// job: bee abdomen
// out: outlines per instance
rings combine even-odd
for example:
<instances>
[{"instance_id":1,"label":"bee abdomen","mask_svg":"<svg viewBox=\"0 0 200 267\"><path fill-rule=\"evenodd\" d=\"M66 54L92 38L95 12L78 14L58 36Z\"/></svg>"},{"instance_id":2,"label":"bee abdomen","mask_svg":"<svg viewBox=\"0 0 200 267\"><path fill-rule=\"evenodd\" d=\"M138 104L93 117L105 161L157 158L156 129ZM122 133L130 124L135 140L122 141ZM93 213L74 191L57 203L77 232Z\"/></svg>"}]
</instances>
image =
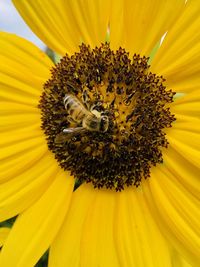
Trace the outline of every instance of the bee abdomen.
<instances>
[{"instance_id":1,"label":"bee abdomen","mask_svg":"<svg viewBox=\"0 0 200 267\"><path fill-rule=\"evenodd\" d=\"M67 112L73 119L75 121L78 123L80 123L86 115L87 114L87 110L84 107L79 101L77 98L71 95L65 95L65 96L63 100L65 108L67 111Z\"/></svg>"}]
</instances>

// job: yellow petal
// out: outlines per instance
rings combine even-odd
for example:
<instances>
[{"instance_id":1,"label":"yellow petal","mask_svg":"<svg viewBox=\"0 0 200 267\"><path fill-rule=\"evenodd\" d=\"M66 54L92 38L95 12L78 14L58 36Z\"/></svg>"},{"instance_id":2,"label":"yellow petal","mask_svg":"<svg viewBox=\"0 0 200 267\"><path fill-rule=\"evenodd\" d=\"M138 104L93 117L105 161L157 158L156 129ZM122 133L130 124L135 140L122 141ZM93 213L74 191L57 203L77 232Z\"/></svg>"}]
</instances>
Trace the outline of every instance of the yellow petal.
<instances>
[{"instance_id":1,"label":"yellow petal","mask_svg":"<svg viewBox=\"0 0 200 267\"><path fill-rule=\"evenodd\" d=\"M172 250L171 255L172 267L194 267L186 261L185 258L183 258L180 254L179 255L176 251Z\"/></svg>"},{"instance_id":2,"label":"yellow petal","mask_svg":"<svg viewBox=\"0 0 200 267\"><path fill-rule=\"evenodd\" d=\"M111 11L111 0L95 0L97 1L89 0L82 1L78 0L71 0L69 4L68 17L70 13L74 14L75 21L76 25L79 29L79 34L81 42L87 43L93 46L97 46L106 41L106 37L108 28L109 20L109 15ZM74 25L71 27L73 28L76 26Z\"/></svg>"},{"instance_id":3,"label":"yellow petal","mask_svg":"<svg viewBox=\"0 0 200 267\"><path fill-rule=\"evenodd\" d=\"M182 137L178 136L177 138L178 131L174 131L176 130L170 132L173 133L169 135L168 133L167 138L171 146L187 160L192 164L193 164L198 168L200 168L200 151L198 150L199 144L199 135L194 133L189 133L182 131L181 131L178 133L183 135ZM181 139L184 139L185 137L185 142L183 141L182 143ZM194 137L194 140L190 138ZM197 148L196 146L197 144Z\"/></svg>"},{"instance_id":4,"label":"yellow petal","mask_svg":"<svg viewBox=\"0 0 200 267\"><path fill-rule=\"evenodd\" d=\"M59 167L52 154L49 152L42 155L36 155L33 164L29 167L24 165L25 170L17 175L8 181L1 184L0 187L0 222L10 218L15 216L23 211L32 205L48 188L51 184L55 178L55 175ZM14 170L15 168L13 165L12 167Z\"/></svg>"},{"instance_id":5,"label":"yellow petal","mask_svg":"<svg viewBox=\"0 0 200 267\"><path fill-rule=\"evenodd\" d=\"M199 103L200 101L200 91L198 87L198 90L197 90L190 92L187 93L182 95L182 96L177 98L172 104L172 106L175 106L180 104L193 103L198 101Z\"/></svg>"},{"instance_id":6,"label":"yellow petal","mask_svg":"<svg viewBox=\"0 0 200 267\"><path fill-rule=\"evenodd\" d=\"M122 1L112 1L112 9L110 25L111 46L115 49L122 45L132 53L130 54L139 53L143 55L149 56L151 51L167 30L170 29L177 17L183 9L185 4L183 0L173 1L168 1L162 0L158 1L154 0L134 0L136 1L129 0L125 1L121 0Z\"/></svg>"},{"instance_id":7,"label":"yellow petal","mask_svg":"<svg viewBox=\"0 0 200 267\"><path fill-rule=\"evenodd\" d=\"M95 190L89 185L83 185L73 194L71 207L61 230L51 247L50 252L49 267L74 266L72 267L87 266L95 267L100 266L104 267L117 266L123 267L132 266L148 266L170 267L170 256L169 251L162 236L152 218L141 192L136 193L132 190L127 190L121 193L116 193L111 191ZM152 239L156 239L156 242L152 243ZM159 258L157 253L159 247Z\"/></svg>"},{"instance_id":8,"label":"yellow petal","mask_svg":"<svg viewBox=\"0 0 200 267\"><path fill-rule=\"evenodd\" d=\"M27 106L32 108L32 106L37 107L40 95L41 95L43 85L45 81L49 78L51 65L53 65L49 58L40 50L35 46L29 42L23 39L12 34L4 33L0 32L0 96L3 101L7 102L11 102L7 107L8 110L12 109L12 102L14 106L16 102L17 102Z\"/></svg>"},{"instance_id":9,"label":"yellow petal","mask_svg":"<svg viewBox=\"0 0 200 267\"><path fill-rule=\"evenodd\" d=\"M15 155L15 151L12 151L11 155L7 158L1 160L0 171L1 174L0 179L0 184L4 182L14 178L25 171L30 168L47 152L47 148L45 143L43 142L45 144L35 144L34 147L30 147L26 150L24 152L22 148L21 147L21 151Z\"/></svg>"},{"instance_id":10,"label":"yellow petal","mask_svg":"<svg viewBox=\"0 0 200 267\"><path fill-rule=\"evenodd\" d=\"M195 89L199 89L200 79L200 52L199 54L200 46L200 31L199 33L200 17L199 15L200 11L200 2L198 1L188 0L185 9L181 13L179 18L174 25L168 32L165 38L152 63L152 72L163 75L166 79L167 86L177 92L189 92Z\"/></svg>"},{"instance_id":11,"label":"yellow petal","mask_svg":"<svg viewBox=\"0 0 200 267\"><path fill-rule=\"evenodd\" d=\"M0 266L9 267L13 266L24 267L31 267L35 265L38 260L51 244L61 226L69 206L74 184L74 179L64 172L62 171L58 171L54 181L43 196L31 207L22 213L17 219L4 246L0 255Z\"/></svg>"},{"instance_id":12,"label":"yellow petal","mask_svg":"<svg viewBox=\"0 0 200 267\"><path fill-rule=\"evenodd\" d=\"M200 200L200 184L199 173L199 169L184 158L182 154L177 152L177 151L170 146L169 147L163 154L163 159L165 166L176 178L190 193Z\"/></svg>"},{"instance_id":13,"label":"yellow petal","mask_svg":"<svg viewBox=\"0 0 200 267\"><path fill-rule=\"evenodd\" d=\"M36 115L37 117L38 120L40 115L40 111L37 107L31 106L29 106L28 103L24 104L17 103L15 102L11 102L10 99L6 101L1 101L0 110L2 116L23 115L25 114ZM7 95L6 95L7 97L9 96Z\"/></svg>"},{"instance_id":14,"label":"yellow petal","mask_svg":"<svg viewBox=\"0 0 200 267\"><path fill-rule=\"evenodd\" d=\"M32 91L26 93L37 94L38 87L36 86L47 79L49 75L49 69L53 66L52 62L46 54L30 42L24 39L13 34L6 33L1 31L0 36L0 69L2 73L9 75L14 78L18 78L17 75L20 75L21 80L26 84L32 85Z\"/></svg>"},{"instance_id":15,"label":"yellow petal","mask_svg":"<svg viewBox=\"0 0 200 267\"><path fill-rule=\"evenodd\" d=\"M43 137L43 133L41 129L41 118L40 120L41 115L39 109L36 107L30 106L9 101L2 101L0 107L0 144L5 147L5 146L10 144L16 142L33 138L40 136L45 141Z\"/></svg>"},{"instance_id":16,"label":"yellow petal","mask_svg":"<svg viewBox=\"0 0 200 267\"><path fill-rule=\"evenodd\" d=\"M181 130L173 128L167 135L167 139L169 136L177 141L182 142L183 144L188 146L198 151L199 149L200 151L200 141L199 134L197 133L185 130L186 129ZM172 146L175 144L171 143Z\"/></svg>"},{"instance_id":17,"label":"yellow petal","mask_svg":"<svg viewBox=\"0 0 200 267\"><path fill-rule=\"evenodd\" d=\"M0 144L2 148L8 146L12 144L14 144L22 142L24 140L28 140L32 139L36 137L41 137L41 141L42 139L45 144L45 139L43 138L42 137L43 134L39 126L39 122L37 126L37 123L35 126L34 124L26 127L27 128L19 127L13 128L12 131L7 131L7 127L5 131L0 132Z\"/></svg>"},{"instance_id":18,"label":"yellow petal","mask_svg":"<svg viewBox=\"0 0 200 267\"><path fill-rule=\"evenodd\" d=\"M108 18L110 10L110 1L102 0L98 0L94 1L90 0L81 1L77 0L63 1L65 0L59 0L55 2L46 0L42 1L37 0L21 1L13 0L16 7L26 22L30 27L38 36L42 40L51 48L61 55L68 53L73 53L78 50L78 46L82 41L94 45L100 44L100 43L105 41L108 24Z\"/></svg>"},{"instance_id":19,"label":"yellow petal","mask_svg":"<svg viewBox=\"0 0 200 267\"><path fill-rule=\"evenodd\" d=\"M29 109L27 113L23 114L15 114L14 112L7 115L8 114L0 116L0 131L2 134L6 131L9 132L16 129L23 128L27 128L31 126L35 128L35 129L39 129L40 127L40 116L37 110L36 112L31 114ZM42 133L41 130L40 133ZM9 110L9 105L8 108ZM11 105L11 102L10 103ZM33 135L34 137L34 134Z\"/></svg>"},{"instance_id":20,"label":"yellow petal","mask_svg":"<svg viewBox=\"0 0 200 267\"><path fill-rule=\"evenodd\" d=\"M147 182L145 187L147 200L153 215L160 227L164 235L168 239L172 246L176 248L178 252L186 257L189 263L195 266L199 266L200 231L200 219L199 202L182 184L175 176L173 172L171 172L163 165L152 169L151 178Z\"/></svg>"},{"instance_id":21,"label":"yellow petal","mask_svg":"<svg viewBox=\"0 0 200 267\"><path fill-rule=\"evenodd\" d=\"M26 151L31 149L35 147L35 146L39 146L45 144L45 142L44 138L39 136L40 137L34 137L28 140L24 139L19 142L14 143L10 143L10 144L5 147L7 148L1 148L0 151L0 159L6 161L18 156L23 153L23 155Z\"/></svg>"},{"instance_id":22,"label":"yellow petal","mask_svg":"<svg viewBox=\"0 0 200 267\"><path fill-rule=\"evenodd\" d=\"M184 116L177 116L177 114L176 115L176 119L178 120L173 123L173 127L172 129L184 130L189 132L200 133L200 120L198 118L196 119L192 117Z\"/></svg>"},{"instance_id":23,"label":"yellow petal","mask_svg":"<svg viewBox=\"0 0 200 267\"><path fill-rule=\"evenodd\" d=\"M42 85L41 83L40 90L39 92L38 90L37 96L34 96L28 93L34 88L28 85L27 85L20 81L20 76L16 74L16 78L12 78L12 75L6 75L2 73L0 73L0 84L1 88L0 92L0 96L3 101L10 101L11 103L10 105L14 102L20 103L24 105L28 105L30 107L37 107L39 102L39 95L41 94L42 90ZM30 78L31 80L31 76L29 76Z\"/></svg>"},{"instance_id":24,"label":"yellow petal","mask_svg":"<svg viewBox=\"0 0 200 267\"><path fill-rule=\"evenodd\" d=\"M7 238L10 231L10 228L5 227L1 227L0 230L0 247L2 247L5 242L5 241Z\"/></svg>"},{"instance_id":25,"label":"yellow petal","mask_svg":"<svg viewBox=\"0 0 200 267\"><path fill-rule=\"evenodd\" d=\"M197 118L199 121L200 117L200 90L196 90L191 93L188 93L181 97L177 99L172 103L171 108L171 112L174 113L175 113L175 117L177 118L177 122L182 116L188 116L190 117L190 121ZM197 123L199 123L198 121Z\"/></svg>"},{"instance_id":26,"label":"yellow petal","mask_svg":"<svg viewBox=\"0 0 200 267\"><path fill-rule=\"evenodd\" d=\"M96 190L96 195L94 200L91 204L86 217L83 227L83 231L81 241L81 246L80 265L84 267L92 266L95 267L101 266L104 267L113 266L118 267L122 266L118 260L117 253L114 240L115 232L114 226L116 222L115 213L116 208L117 210L116 201L116 197L117 195L115 191L105 190Z\"/></svg>"},{"instance_id":27,"label":"yellow petal","mask_svg":"<svg viewBox=\"0 0 200 267\"><path fill-rule=\"evenodd\" d=\"M89 209L93 202L95 197L95 191L90 185L82 185L73 193L69 210L66 217L65 221L62 227L54 241L50 249L49 260L49 267L71 266L76 267L80 267L80 248L81 238L83 231L83 225Z\"/></svg>"},{"instance_id":28,"label":"yellow petal","mask_svg":"<svg viewBox=\"0 0 200 267\"><path fill-rule=\"evenodd\" d=\"M171 266L170 261L170 252L167 244L152 216L144 197L142 189L129 188L117 195L117 200L116 215L114 223L115 227L114 230L115 240L116 238L117 251L120 261L120 266L126 267L128 266L147 267L167 267Z\"/></svg>"}]
</instances>

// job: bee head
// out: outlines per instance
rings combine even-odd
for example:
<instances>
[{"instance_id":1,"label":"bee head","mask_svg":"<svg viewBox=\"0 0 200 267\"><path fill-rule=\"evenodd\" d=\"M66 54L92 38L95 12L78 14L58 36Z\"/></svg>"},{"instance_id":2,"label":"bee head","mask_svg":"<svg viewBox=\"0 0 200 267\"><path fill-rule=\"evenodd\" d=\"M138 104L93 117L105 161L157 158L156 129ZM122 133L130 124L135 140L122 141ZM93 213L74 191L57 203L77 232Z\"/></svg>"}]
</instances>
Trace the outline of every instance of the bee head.
<instances>
[{"instance_id":1,"label":"bee head","mask_svg":"<svg viewBox=\"0 0 200 267\"><path fill-rule=\"evenodd\" d=\"M101 133L102 132L106 132L108 129L109 125L109 121L108 116L104 115L102 117L101 115L100 128Z\"/></svg>"}]
</instances>

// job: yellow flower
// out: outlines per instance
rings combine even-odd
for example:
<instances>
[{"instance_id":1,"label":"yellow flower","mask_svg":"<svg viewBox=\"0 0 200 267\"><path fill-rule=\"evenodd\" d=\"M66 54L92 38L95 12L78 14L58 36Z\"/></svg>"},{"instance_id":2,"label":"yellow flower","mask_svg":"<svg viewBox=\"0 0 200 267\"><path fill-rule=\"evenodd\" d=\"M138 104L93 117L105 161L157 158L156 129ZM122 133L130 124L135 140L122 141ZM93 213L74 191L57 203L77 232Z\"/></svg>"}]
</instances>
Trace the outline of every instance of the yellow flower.
<instances>
[{"instance_id":1,"label":"yellow flower","mask_svg":"<svg viewBox=\"0 0 200 267\"><path fill-rule=\"evenodd\" d=\"M132 186L119 188L114 184L111 189L94 189L92 183L83 183L73 192L75 181L68 170L64 171L58 164L50 150L55 135L46 133L41 130L41 111L38 107L42 95L44 82L47 90L51 91L57 80L60 87L60 76L56 66L54 76L49 75L53 64L47 56L32 44L12 34L0 32L0 61L1 131L0 135L1 151L0 220L3 221L18 215L0 254L0 266L7 267L15 266L22 267L34 266L43 253L50 247L49 260L49 267L79 266L90 267L138 267L199 266L200 258L199 220L199 168L200 156L199 151L200 71L200 2L196 0L187 1L177 0L162 1L151 0L109 1L105 0L89 1L46 1L35 0L23 1L13 0L14 4L33 31L52 49L61 55L72 55L79 50L79 43L89 44L92 48L104 42L109 25L110 33L110 46L115 52L120 46L130 52L130 59L135 53L148 57L152 53L164 34L168 32L152 61L147 73L142 68L143 78L149 77L149 72L161 75L166 79L167 90L172 89L178 96L169 106L176 119L169 128L165 127L166 137L170 145L162 150L163 165L158 163L150 168L150 178L142 180L138 187ZM40 104L43 114L43 129L48 130L49 117L44 116L45 107ZM63 62L60 66L63 75ZM89 169L92 165L88 165L84 167ZM74 170L79 167L79 161ZM77 73L71 73L76 77ZM113 188L121 190L117 192ZM104 133L109 135L109 131Z\"/></svg>"}]
</instances>

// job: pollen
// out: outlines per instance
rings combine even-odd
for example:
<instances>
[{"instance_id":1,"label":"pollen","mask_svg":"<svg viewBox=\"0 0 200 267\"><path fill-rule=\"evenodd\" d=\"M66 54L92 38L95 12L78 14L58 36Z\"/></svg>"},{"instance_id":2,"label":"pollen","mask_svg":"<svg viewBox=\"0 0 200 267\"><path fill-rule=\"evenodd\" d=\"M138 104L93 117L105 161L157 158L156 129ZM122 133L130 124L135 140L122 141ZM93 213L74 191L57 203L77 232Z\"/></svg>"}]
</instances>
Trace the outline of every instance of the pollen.
<instances>
[{"instance_id":1,"label":"pollen","mask_svg":"<svg viewBox=\"0 0 200 267\"><path fill-rule=\"evenodd\" d=\"M175 93L166 88L164 78L150 72L150 67L148 63L149 58L135 54L131 58L126 50L120 47L117 51L112 51L107 43L93 49L83 44L78 52L71 56L65 55L61 60L51 71L51 78L45 83L39 106L41 113L42 128L45 133L49 150L53 152L60 166L65 170L71 171L78 183L89 182L96 188L105 188L120 191L129 186L139 186L142 180L150 177L151 167L162 163L162 149L168 147L165 131L170 127L175 119L169 107ZM101 131L97 124L101 122L101 118L106 118L108 125ZM70 96L76 104L72 103L70 107L64 105L65 96ZM88 125L94 124L96 128L83 127L83 120L87 120ZM96 125L93 120L94 115L97 120ZM63 137L57 142L59 136Z\"/></svg>"}]
</instances>

